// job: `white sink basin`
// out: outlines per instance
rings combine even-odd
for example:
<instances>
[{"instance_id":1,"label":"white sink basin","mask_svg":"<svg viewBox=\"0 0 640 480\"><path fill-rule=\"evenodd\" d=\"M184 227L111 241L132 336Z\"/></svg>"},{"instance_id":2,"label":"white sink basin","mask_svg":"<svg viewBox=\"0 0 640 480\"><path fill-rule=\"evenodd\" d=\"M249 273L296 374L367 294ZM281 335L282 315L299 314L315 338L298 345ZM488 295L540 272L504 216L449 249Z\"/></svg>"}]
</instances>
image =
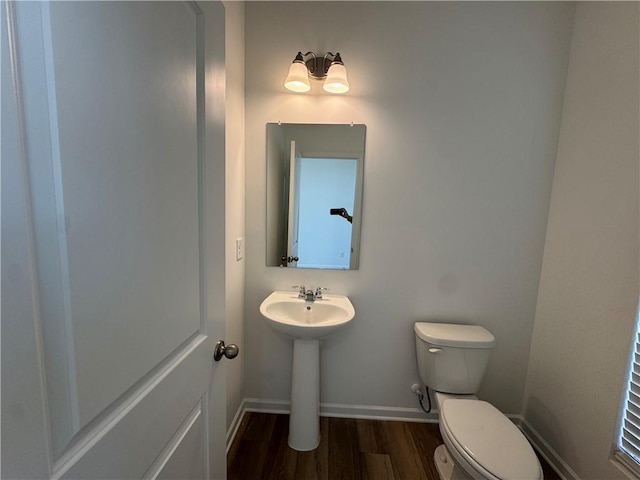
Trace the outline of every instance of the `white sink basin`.
<instances>
[{"instance_id":1,"label":"white sink basin","mask_svg":"<svg viewBox=\"0 0 640 480\"><path fill-rule=\"evenodd\" d=\"M291 409L289 421L289 431L288 446L299 451L309 451L317 448L320 441L319 417L320 357L320 339L329 335L347 324L354 318L355 310L349 299L340 295L323 295L322 299L307 301L294 292L276 291L269 295L260 306L260 312L271 327L293 339L292 377L291 382Z\"/></svg>"},{"instance_id":2,"label":"white sink basin","mask_svg":"<svg viewBox=\"0 0 640 480\"><path fill-rule=\"evenodd\" d=\"M305 340L318 339L328 336L348 323L354 318L355 310L349 299L345 296L340 295L324 294L323 298L312 302L299 298L297 293L293 292L276 291L269 295L260 306L260 312L271 327L295 339L301 339Z\"/></svg>"}]
</instances>

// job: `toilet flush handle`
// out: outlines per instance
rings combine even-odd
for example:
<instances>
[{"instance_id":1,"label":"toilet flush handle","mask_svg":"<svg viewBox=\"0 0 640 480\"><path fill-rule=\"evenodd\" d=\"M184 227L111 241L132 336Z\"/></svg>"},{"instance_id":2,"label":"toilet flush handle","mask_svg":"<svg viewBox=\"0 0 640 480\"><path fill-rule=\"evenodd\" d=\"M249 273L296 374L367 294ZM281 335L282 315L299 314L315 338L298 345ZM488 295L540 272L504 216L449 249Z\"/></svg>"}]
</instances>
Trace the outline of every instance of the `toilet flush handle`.
<instances>
[{"instance_id":1,"label":"toilet flush handle","mask_svg":"<svg viewBox=\"0 0 640 480\"><path fill-rule=\"evenodd\" d=\"M439 353L443 351L443 349L441 348L436 348L432 347L427 350L431 353Z\"/></svg>"}]
</instances>

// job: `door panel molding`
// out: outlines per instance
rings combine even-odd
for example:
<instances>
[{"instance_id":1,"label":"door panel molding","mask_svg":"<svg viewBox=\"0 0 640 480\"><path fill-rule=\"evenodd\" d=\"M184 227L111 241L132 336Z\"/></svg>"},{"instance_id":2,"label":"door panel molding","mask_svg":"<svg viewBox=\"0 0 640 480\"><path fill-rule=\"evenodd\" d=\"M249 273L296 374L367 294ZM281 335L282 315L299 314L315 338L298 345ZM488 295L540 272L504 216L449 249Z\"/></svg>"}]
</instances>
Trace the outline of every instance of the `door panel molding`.
<instances>
[{"instance_id":1,"label":"door panel molding","mask_svg":"<svg viewBox=\"0 0 640 480\"><path fill-rule=\"evenodd\" d=\"M20 97L18 101L22 108L20 127L23 144L26 188L29 196L31 225L34 253L37 262L34 266L34 279L37 285L33 292L37 296L38 311L37 320L42 336L43 359L46 365L46 377L48 413L51 429L53 456L59 455L64 447L62 438L70 439L79 426L76 389L72 370L74 363L73 343L69 343L70 332L64 296L64 277L60 258L61 252L57 221L58 201L59 197L55 191L55 171L50 109L55 103L50 100L47 69L51 66L45 61L25 73L23 69L31 67L33 57L47 59L45 24L46 13L44 4L26 4L14 5L8 1L9 16L13 24L9 32L12 52L16 67L16 92ZM38 132L38 142L32 140L33 132ZM45 314L49 320L44 322ZM40 160L36 165L34 159Z\"/></svg>"},{"instance_id":2,"label":"door panel molding","mask_svg":"<svg viewBox=\"0 0 640 480\"><path fill-rule=\"evenodd\" d=\"M190 355L203 343L209 338L197 332L186 341L152 370L118 398L78 432L73 437L63 452L56 460L53 467L54 472L65 472L69 467L65 467L69 462L74 463L73 458L81 454L93 446L105 435L135 407L156 387L162 382Z\"/></svg>"},{"instance_id":3,"label":"door panel molding","mask_svg":"<svg viewBox=\"0 0 640 480\"><path fill-rule=\"evenodd\" d=\"M203 403L201 399L195 407L189 414L167 445L161 452L153 464L145 474L142 480L154 480L158 478L173 478L169 472L176 468L171 464L183 461L182 456L182 448L186 444L201 441L202 429L203 424L202 415L202 409ZM188 467L200 469L204 479L204 467L205 463L203 459L186 458L184 463L189 463ZM204 449L200 449L200 455L204 455Z\"/></svg>"},{"instance_id":4,"label":"door panel molding","mask_svg":"<svg viewBox=\"0 0 640 480\"><path fill-rule=\"evenodd\" d=\"M2 67L2 121L1 202L2 282L2 347L2 383L3 387L2 406L2 438L11 438L11 442L2 443L1 477L6 478L46 478L51 471L52 457L50 423L48 419L48 402L44 370L43 333L41 328L32 201L28 181L28 148L25 129L25 115L17 43L15 2L3 2L0 17L2 38L0 42ZM40 432L37 437L32 436L33 431Z\"/></svg>"},{"instance_id":5,"label":"door panel molding","mask_svg":"<svg viewBox=\"0 0 640 480\"><path fill-rule=\"evenodd\" d=\"M60 185L64 188L65 234L69 252L72 328L75 355L80 425L85 425L201 326L199 240L196 61L196 19L192 8L182 3L51 4L52 40L56 50L56 95L66 106L58 116L62 160ZM100 128L86 128L86 135L78 125L79 121L92 113L99 108ZM111 338L122 347L116 354L101 338ZM79 80L74 73L79 61L87 65ZM96 377L104 378L99 390L92 384ZM90 46L81 45L86 37ZM153 331L153 342L146 339Z\"/></svg>"},{"instance_id":6,"label":"door panel molding","mask_svg":"<svg viewBox=\"0 0 640 480\"><path fill-rule=\"evenodd\" d=\"M211 349L208 337L199 334L176 356L164 367L125 400L112 412L75 442L72 448L55 463L52 478L87 478L88 470L92 478L116 477L123 478L135 469L134 478L141 478L166 444L166 439L171 437L201 398L195 386L207 381L211 371ZM128 438L130 448L113 448L113 444L119 442L121 438ZM113 454L117 449L121 454L121 458L115 458ZM135 460L131 459L131 452L135 452ZM171 402L166 403L165 398L172 398ZM147 465L143 470L139 465ZM76 472L82 472L78 477Z\"/></svg>"}]
</instances>

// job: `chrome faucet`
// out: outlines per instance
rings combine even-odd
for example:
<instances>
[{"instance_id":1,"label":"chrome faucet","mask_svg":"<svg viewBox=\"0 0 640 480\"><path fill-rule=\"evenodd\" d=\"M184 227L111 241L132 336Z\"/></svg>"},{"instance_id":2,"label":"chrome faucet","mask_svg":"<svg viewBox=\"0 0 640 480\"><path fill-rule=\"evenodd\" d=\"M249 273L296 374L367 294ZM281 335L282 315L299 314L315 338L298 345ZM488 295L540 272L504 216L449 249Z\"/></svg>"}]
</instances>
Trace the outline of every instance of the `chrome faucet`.
<instances>
[{"instance_id":1,"label":"chrome faucet","mask_svg":"<svg viewBox=\"0 0 640 480\"><path fill-rule=\"evenodd\" d=\"M315 293L312 289L308 289L304 285L292 286L292 288L299 288L298 298L302 298L306 301L312 302L316 300L322 300L322 290L330 290L327 288L321 287L317 287Z\"/></svg>"}]
</instances>

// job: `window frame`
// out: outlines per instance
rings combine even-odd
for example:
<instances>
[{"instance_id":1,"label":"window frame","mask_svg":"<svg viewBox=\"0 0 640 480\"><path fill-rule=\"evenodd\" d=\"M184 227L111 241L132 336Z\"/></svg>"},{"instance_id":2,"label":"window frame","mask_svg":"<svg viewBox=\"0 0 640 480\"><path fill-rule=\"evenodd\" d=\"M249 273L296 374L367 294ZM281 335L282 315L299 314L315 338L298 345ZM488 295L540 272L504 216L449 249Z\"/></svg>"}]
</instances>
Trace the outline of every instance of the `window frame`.
<instances>
[{"instance_id":1,"label":"window frame","mask_svg":"<svg viewBox=\"0 0 640 480\"><path fill-rule=\"evenodd\" d=\"M615 431L615 437L613 446L610 457L611 462L626 475L630 478L636 480L640 479L640 433L637 438L637 442L630 442L638 452L637 457L631 452L627 450L623 444L624 434L624 427L628 412L633 413L633 411L629 408L630 404L636 407L635 417L640 417L640 310L639 308L636 315L634 331L628 351L629 352L626 364L627 371L625 377L619 410L618 419ZM631 401L630 392L639 398L635 403ZM634 383L634 372L636 379ZM637 426L640 431L640 425Z\"/></svg>"}]
</instances>

